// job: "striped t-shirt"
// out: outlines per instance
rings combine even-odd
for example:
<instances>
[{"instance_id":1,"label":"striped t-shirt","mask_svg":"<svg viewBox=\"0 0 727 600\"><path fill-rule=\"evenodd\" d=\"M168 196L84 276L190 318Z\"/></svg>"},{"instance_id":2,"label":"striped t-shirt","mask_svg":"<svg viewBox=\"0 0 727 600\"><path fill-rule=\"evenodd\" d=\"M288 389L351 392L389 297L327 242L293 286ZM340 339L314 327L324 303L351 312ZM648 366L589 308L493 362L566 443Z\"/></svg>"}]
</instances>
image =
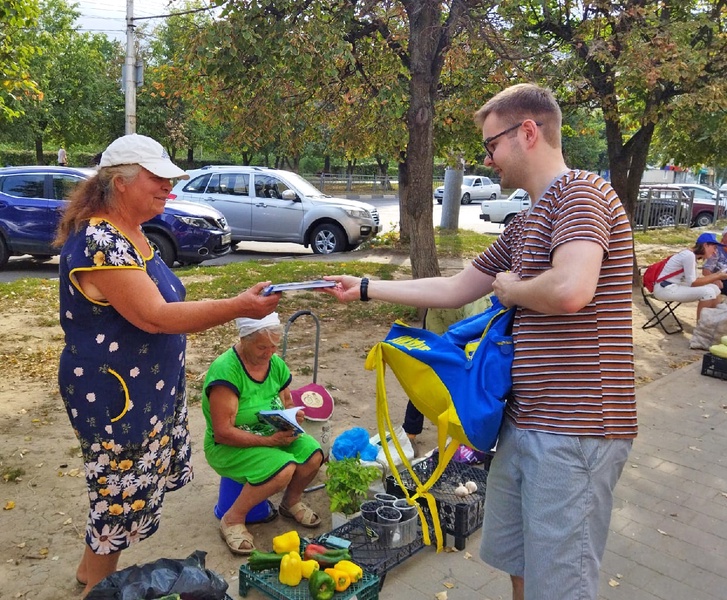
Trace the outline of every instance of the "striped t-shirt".
<instances>
[{"instance_id":1,"label":"striped t-shirt","mask_svg":"<svg viewBox=\"0 0 727 600\"><path fill-rule=\"evenodd\" d=\"M507 270L517 273L525 280L551 268L551 257L558 245L577 240L593 241L603 247L604 257L594 299L577 313L549 315L524 308L517 309L513 329L515 348L513 367L513 392L505 410L520 428L560 434L633 438L637 431L633 354L632 311L633 241L630 223L620 200L610 185L599 176L583 171L570 171L555 181L529 213L523 212L516 216L494 244L472 261L475 267L492 276Z\"/></svg>"}]
</instances>

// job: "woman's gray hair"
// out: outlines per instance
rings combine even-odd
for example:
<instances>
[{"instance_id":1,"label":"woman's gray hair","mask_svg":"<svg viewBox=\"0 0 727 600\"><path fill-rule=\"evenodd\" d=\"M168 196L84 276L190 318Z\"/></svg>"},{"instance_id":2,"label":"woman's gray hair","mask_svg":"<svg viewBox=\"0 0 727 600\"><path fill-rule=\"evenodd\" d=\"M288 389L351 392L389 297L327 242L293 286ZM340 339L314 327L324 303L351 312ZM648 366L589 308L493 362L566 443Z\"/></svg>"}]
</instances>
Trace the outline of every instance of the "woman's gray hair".
<instances>
[{"instance_id":1,"label":"woman's gray hair","mask_svg":"<svg viewBox=\"0 0 727 600\"><path fill-rule=\"evenodd\" d=\"M89 219L102 213L107 212L114 206L116 193L114 183L115 179L120 179L125 185L129 185L138 177L142 170L141 166L137 164L130 164L99 168L94 176L78 185L72 192L57 231L54 245L61 246L72 232L77 230Z\"/></svg>"}]
</instances>

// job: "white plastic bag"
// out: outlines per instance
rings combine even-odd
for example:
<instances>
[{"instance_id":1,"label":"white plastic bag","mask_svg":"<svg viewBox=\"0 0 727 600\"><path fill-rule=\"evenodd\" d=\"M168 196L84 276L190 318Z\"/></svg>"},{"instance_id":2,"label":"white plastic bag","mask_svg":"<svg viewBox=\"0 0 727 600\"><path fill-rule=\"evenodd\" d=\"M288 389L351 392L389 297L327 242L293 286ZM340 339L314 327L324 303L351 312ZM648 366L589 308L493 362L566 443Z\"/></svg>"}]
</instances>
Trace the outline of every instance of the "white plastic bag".
<instances>
[{"instance_id":1,"label":"white plastic bag","mask_svg":"<svg viewBox=\"0 0 727 600\"><path fill-rule=\"evenodd\" d=\"M701 312L699 321L693 332L689 345L691 349L698 349L709 350L710 346L718 342L722 335L727 334L727 304L723 303L714 308L704 308Z\"/></svg>"},{"instance_id":2,"label":"white plastic bag","mask_svg":"<svg viewBox=\"0 0 727 600\"><path fill-rule=\"evenodd\" d=\"M369 466L376 466L382 473L381 481L373 482L369 489L375 493L384 491L384 483L387 476L391 474L386 456L378 433L369 440L371 444L379 448L379 450L375 461L362 461L362 464ZM402 426L398 426L394 428L394 433L408 461L412 461L414 457L414 449L412 444ZM400 466L402 462L392 440L388 438L388 448L396 466Z\"/></svg>"}]
</instances>

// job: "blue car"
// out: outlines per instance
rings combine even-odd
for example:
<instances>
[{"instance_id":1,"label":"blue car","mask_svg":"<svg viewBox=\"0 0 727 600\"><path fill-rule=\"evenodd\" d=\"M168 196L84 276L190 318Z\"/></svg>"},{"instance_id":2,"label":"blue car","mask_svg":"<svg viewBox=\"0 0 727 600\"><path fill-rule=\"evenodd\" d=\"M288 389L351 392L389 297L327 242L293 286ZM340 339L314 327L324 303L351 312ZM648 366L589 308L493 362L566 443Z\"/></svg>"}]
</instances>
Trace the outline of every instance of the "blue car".
<instances>
[{"instance_id":1,"label":"blue car","mask_svg":"<svg viewBox=\"0 0 727 600\"><path fill-rule=\"evenodd\" d=\"M46 259L59 253L52 244L65 202L71 190L81 181L93 175L94 169L46 166L0 167L0 269L5 268L10 256L29 255L39 259ZM227 254L231 251L231 230L223 214L213 208L190 202L168 201L163 213L144 223L142 229L152 245L170 268L176 262L183 264L195 264Z\"/></svg>"}]
</instances>

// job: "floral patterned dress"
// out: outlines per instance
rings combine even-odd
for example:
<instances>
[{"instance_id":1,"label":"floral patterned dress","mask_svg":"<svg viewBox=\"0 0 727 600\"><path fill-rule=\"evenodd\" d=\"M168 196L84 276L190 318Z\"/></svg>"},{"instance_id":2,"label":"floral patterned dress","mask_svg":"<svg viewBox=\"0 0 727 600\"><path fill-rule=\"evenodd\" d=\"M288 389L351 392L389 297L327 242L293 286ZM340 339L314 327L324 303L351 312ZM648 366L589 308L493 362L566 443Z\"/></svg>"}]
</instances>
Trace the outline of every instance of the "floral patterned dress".
<instances>
[{"instance_id":1,"label":"floral patterned dress","mask_svg":"<svg viewBox=\"0 0 727 600\"><path fill-rule=\"evenodd\" d=\"M158 529L165 492L180 488L192 479L191 453L185 385L185 335L150 334L132 325L109 304L86 297L77 282L77 272L101 269L136 269L145 271L168 302L183 301L186 293L181 282L154 252L146 258L111 222L92 218L86 227L71 235L63 246L60 264L60 319L65 335L65 347L61 355L59 369L60 392L83 453L90 508L85 541L96 554L107 554L118 551L153 534Z\"/></svg>"}]
</instances>

